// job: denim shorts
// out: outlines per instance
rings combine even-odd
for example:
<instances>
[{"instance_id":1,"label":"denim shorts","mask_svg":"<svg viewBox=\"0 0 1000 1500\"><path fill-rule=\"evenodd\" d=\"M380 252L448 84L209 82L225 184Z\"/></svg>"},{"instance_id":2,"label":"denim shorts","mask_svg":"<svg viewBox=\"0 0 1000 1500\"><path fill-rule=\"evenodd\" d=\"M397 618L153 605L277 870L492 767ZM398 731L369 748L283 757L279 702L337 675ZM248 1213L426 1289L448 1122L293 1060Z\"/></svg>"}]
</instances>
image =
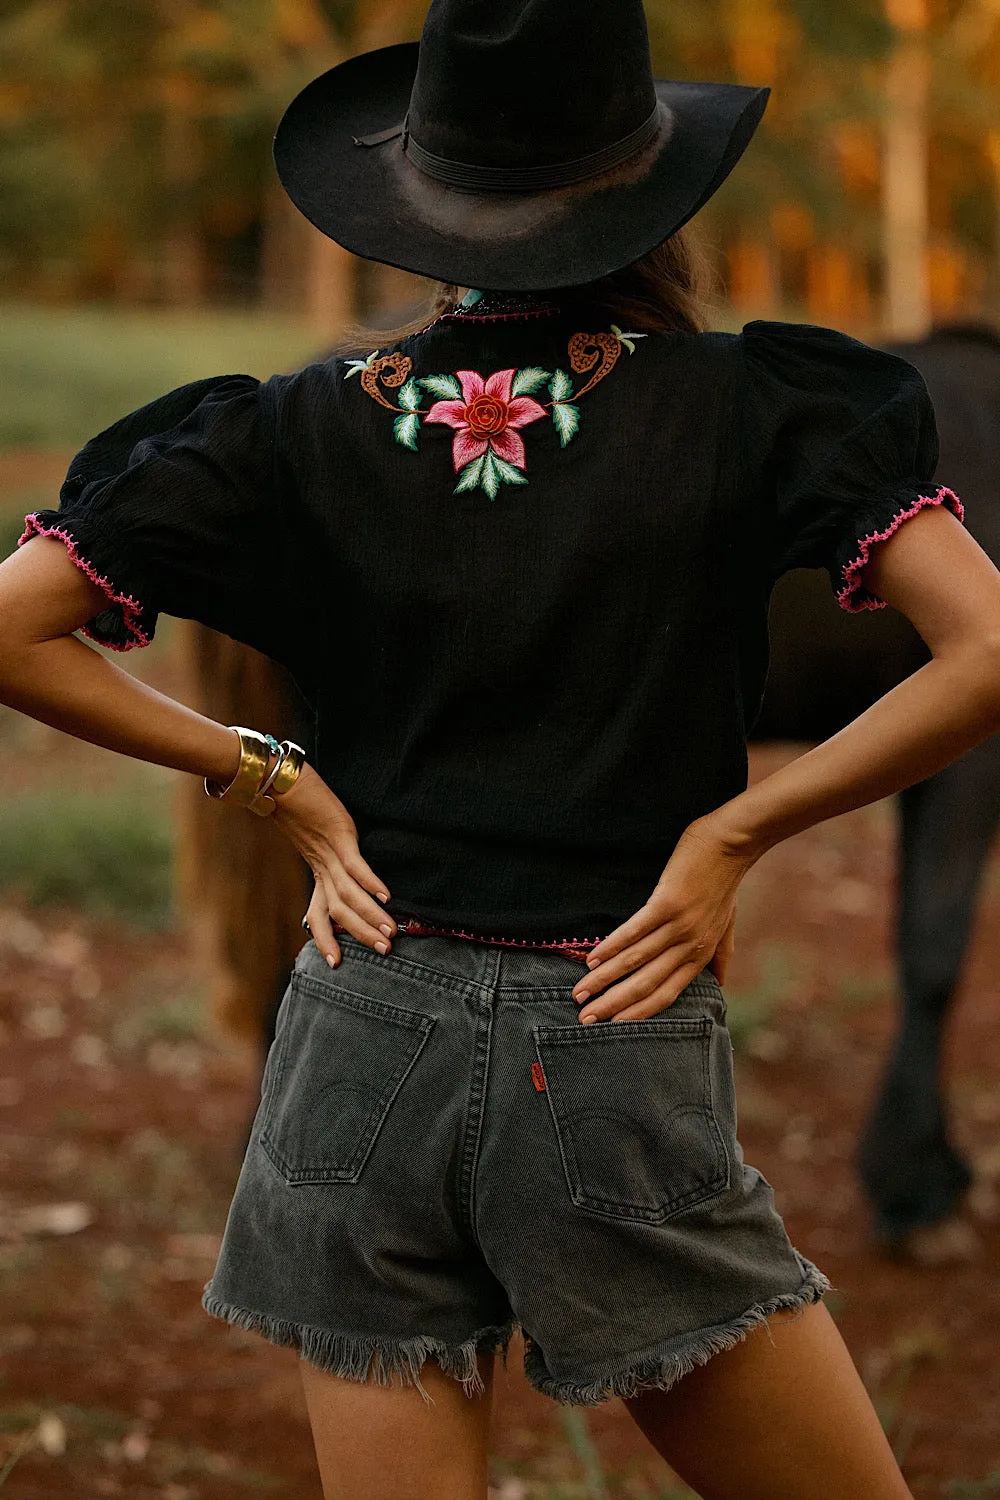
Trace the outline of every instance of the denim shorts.
<instances>
[{"instance_id":1,"label":"denim shorts","mask_svg":"<svg viewBox=\"0 0 1000 1500\"><path fill-rule=\"evenodd\" d=\"M560 1402L587 1405L670 1385L775 1312L817 1302L830 1283L791 1246L766 1180L745 1162L737 1139L732 1057L722 989L706 968L668 1009L649 1019L582 1026L571 994L581 963L565 955L399 933L386 957L342 935L342 964L332 970L310 941L296 961L265 1070L261 1101L204 1307L216 1316L298 1350L310 1363L351 1380L422 1385L419 1368L430 1357L471 1395L483 1389L476 1352L506 1352L515 1329L523 1333L525 1374L534 1388Z\"/></svg>"}]
</instances>

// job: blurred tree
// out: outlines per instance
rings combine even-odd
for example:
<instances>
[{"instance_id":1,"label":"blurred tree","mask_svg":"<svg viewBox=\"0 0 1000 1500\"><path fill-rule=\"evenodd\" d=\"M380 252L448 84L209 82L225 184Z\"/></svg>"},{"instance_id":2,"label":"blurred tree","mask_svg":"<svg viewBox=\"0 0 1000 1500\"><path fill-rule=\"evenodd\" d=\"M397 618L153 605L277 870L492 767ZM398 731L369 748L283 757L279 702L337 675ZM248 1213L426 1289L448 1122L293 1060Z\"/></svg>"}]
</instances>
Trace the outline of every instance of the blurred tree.
<instances>
[{"instance_id":1,"label":"blurred tree","mask_svg":"<svg viewBox=\"0 0 1000 1500\"><path fill-rule=\"evenodd\" d=\"M845 255L853 268L850 279L860 284L878 241L878 203L867 182L845 178L842 168L844 132L865 121L871 128L879 113L879 92L873 72L891 42L891 31L873 0L839 0L836 8L821 0L713 0L703 5L678 7L661 0L647 0L656 64L668 76L703 76L772 86L774 93L752 153L702 214L711 237L725 251L725 275L738 307L767 312L787 304L816 304L815 292L829 280L830 248L841 254L836 282L841 283Z\"/></svg>"},{"instance_id":2,"label":"blurred tree","mask_svg":"<svg viewBox=\"0 0 1000 1500\"><path fill-rule=\"evenodd\" d=\"M928 275L929 195L929 118L930 55L928 50L929 0L886 0L886 13L895 34L886 69L886 102L883 135L882 189L886 282L885 331L895 339L920 339L926 334L931 320Z\"/></svg>"},{"instance_id":3,"label":"blurred tree","mask_svg":"<svg viewBox=\"0 0 1000 1500\"><path fill-rule=\"evenodd\" d=\"M231 297L308 310L325 336L362 300L372 275L321 238L290 207L272 177L269 140L284 104L306 79L355 51L417 36L428 0L115 0L0 0L0 258L9 288L44 297L93 295L177 303ZM894 317L919 321L917 264L930 268L927 291L935 306L970 295L990 273L993 298L1000 298L1000 0L646 0L655 65L663 76L724 78L772 85L775 93L755 148L702 216L738 305L745 309L803 308L811 316L864 324L883 295ZM899 8L926 8L918 50Z\"/></svg>"}]
</instances>

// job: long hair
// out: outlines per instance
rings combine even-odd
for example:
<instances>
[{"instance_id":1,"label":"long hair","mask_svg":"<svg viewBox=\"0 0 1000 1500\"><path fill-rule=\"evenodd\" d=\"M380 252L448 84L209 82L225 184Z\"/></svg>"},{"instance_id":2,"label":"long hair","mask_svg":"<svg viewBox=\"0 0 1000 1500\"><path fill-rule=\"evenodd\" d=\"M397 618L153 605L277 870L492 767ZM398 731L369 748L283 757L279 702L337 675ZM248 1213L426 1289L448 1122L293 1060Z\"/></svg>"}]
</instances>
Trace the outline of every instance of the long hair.
<instances>
[{"instance_id":1,"label":"long hair","mask_svg":"<svg viewBox=\"0 0 1000 1500\"><path fill-rule=\"evenodd\" d=\"M708 327L707 290L710 274L706 255L684 228L668 238L638 260L596 281L543 294L567 308L579 309L583 322L592 321L596 315L623 328L644 332L702 332ZM455 309L463 296L460 286L430 280L425 305L412 319L392 329L352 327L334 352L339 355L370 349L375 343L385 348L425 329L436 318Z\"/></svg>"}]
</instances>

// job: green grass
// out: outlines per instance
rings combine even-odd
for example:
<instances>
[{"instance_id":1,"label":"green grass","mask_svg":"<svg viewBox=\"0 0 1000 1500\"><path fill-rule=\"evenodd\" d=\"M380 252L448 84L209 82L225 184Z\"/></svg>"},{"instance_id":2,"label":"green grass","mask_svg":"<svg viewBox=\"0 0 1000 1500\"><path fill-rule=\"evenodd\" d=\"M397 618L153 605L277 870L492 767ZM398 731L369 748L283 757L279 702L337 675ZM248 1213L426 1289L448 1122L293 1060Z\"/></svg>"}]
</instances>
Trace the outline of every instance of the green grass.
<instances>
[{"instance_id":1,"label":"green grass","mask_svg":"<svg viewBox=\"0 0 1000 1500\"><path fill-rule=\"evenodd\" d=\"M205 997L189 987L173 994L158 995L156 979L146 975L129 1005L115 1019L112 1030L112 1041L116 1050L126 1053L140 1052L154 1042L160 1041L174 1044L202 1040L207 1032Z\"/></svg>"},{"instance_id":2,"label":"green grass","mask_svg":"<svg viewBox=\"0 0 1000 1500\"><path fill-rule=\"evenodd\" d=\"M90 914L119 916L152 928L167 926L171 918L173 837L168 799L152 788L147 795L129 787L116 793L37 793L12 799L0 808L0 892L38 906L50 903L70 906Z\"/></svg>"},{"instance_id":3,"label":"green grass","mask_svg":"<svg viewBox=\"0 0 1000 1500\"><path fill-rule=\"evenodd\" d=\"M0 414L0 449L75 447L122 415L179 384L214 374L247 373L261 377L298 365L322 351L324 340L300 321L247 311L129 312L102 306L57 310L9 303L0 310L0 384L5 392Z\"/></svg>"},{"instance_id":4,"label":"green grass","mask_svg":"<svg viewBox=\"0 0 1000 1500\"><path fill-rule=\"evenodd\" d=\"M988 1497L1000 1495L1000 1469L996 1469L982 1481L968 1480L956 1480L946 1484L944 1493L955 1500L984 1500Z\"/></svg>"},{"instance_id":5,"label":"green grass","mask_svg":"<svg viewBox=\"0 0 1000 1500\"><path fill-rule=\"evenodd\" d=\"M734 1049L738 1052L752 1050L753 1037L760 1029L769 1027L776 1013L798 981L799 971L796 956L785 944L774 941L761 945L758 958L756 982L742 988L726 985L725 990L727 1001L727 1022Z\"/></svg>"}]
</instances>

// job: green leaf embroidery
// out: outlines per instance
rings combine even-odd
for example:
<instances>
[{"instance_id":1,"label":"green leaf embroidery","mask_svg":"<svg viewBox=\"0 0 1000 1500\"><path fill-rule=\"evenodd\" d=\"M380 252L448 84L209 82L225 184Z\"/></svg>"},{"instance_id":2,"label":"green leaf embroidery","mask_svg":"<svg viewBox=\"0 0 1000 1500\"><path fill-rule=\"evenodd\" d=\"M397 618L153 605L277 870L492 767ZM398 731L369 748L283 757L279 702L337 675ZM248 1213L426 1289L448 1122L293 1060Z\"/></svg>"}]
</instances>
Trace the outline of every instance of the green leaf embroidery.
<instances>
[{"instance_id":1,"label":"green leaf embroidery","mask_svg":"<svg viewBox=\"0 0 1000 1500\"><path fill-rule=\"evenodd\" d=\"M498 460L491 449L483 457L483 467L480 479L481 486L491 500L495 499L501 483L501 475L497 465Z\"/></svg>"},{"instance_id":2,"label":"green leaf embroidery","mask_svg":"<svg viewBox=\"0 0 1000 1500\"><path fill-rule=\"evenodd\" d=\"M463 468L453 492L457 494L474 489L479 485L481 473L485 463L486 455L483 455Z\"/></svg>"},{"instance_id":3,"label":"green leaf embroidery","mask_svg":"<svg viewBox=\"0 0 1000 1500\"><path fill-rule=\"evenodd\" d=\"M561 401L572 393L572 379L565 371L557 370L553 375L550 385L550 391L554 401Z\"/></svg>"},{"instance_id":4,"label":"green leaf embroidery","mask_svg":"<svg viewBox=\"0 0 1000 1500\"><path fill-rule=\"evenodd\" d=\"M349 367L345 376L345 379L351 378L356 375L369 368L379 352L378 350L373 350L366 359L357 359L348 361Z\"/></svg>"},{"instance_id":5,"label":"green leaf embroidery","mask_svg":"<svg viewBox=\"0 0 1000 1500\"><path fill-rule=\"evenodd\" d=\"M395 441L412 451L417 451L421 420L428 416L428 409L421 406L424 391L439 400L465 404L461 382L456 374L438 374L422 377L410 376L399 392L398 410L393 429ZM579 407L573 403L574 380L566 370L556 369L552 374L540 367L529 366L512 375L511 399L533 395L547 385L552 399L548 404L561 447L566 447L579 430ZM490 499L495 500L502 484L524 485L529 482L523 470L501 457L491 446L480 457L465 465L458 477L453 493L457 494L481 488ZM380 352L375 350L365 358L348 360L345 379L371 370ZM647 337L645 333L627 332L611 324L612 336L632 355L635 351L635 341ZM410 362L387 357L383 364L408 368ZM474 306L483 293L472 291L466 299L465 306ZM613 358L597 374L600 379L614 363ZM385 398L372 389L368 393L386 405Z\"/></svg>"},{"instance_id":6,"label":"green leaf embroidery","mask_svg":"<svg viewBox=\"0 0 1000 1500\"><path fill-rule=\"evenodd\" d=\"M627 349L630 355L635 353L635 345L633 341L639 339L647 337L645 333L624 332L617 327L617 325L611 324L611 331L623 346Z\"/></svg>"},{"instance_id":7,"label":"green leaf embroidery","mask_svg":"<svg viewBox=\"0 0 1000 1500\"><path fill-rule=\"evenodd\" d=\"M415 412L419 409L421 396L418 382L411 378L403 387L399 394L399 404L406 412Z\"/></svg>"},{"instance_id":8,"label":"green leaf embroidery","mask_svg":"<svg viewBox=\"0 0 1000 1500\"><path fill-rule=\"evenodd\" d=\"M565 447L576 433L579 426L579 411L576 406L566 403L555 403L552 408L552 415L554 424L559 435L561 447Z\"/></svg>"},{"instance_id":9,"label":"green leaf embroidery","mask_svg":"<svg viewBox=\"0 0 1000 1500\"><path fill-rule=\"evenodd\" d=\"M528 482L526 476L517 468L494 453L491 456L493 465L498 471L501 477L506 483L522 485Z\"/></svg>"},{"instance_id":10,"label":"green leaf embroidery","mask_svg":"<svg viewBox=\"0 0 1000 1500\"><path fill-rule=\"evenodd\" d=\"M419 414L414 413L397 416L394 422L394 434L397 442L403 446L414 451L417 451L417 438L420 422Z\"/></svg>"},{"instance_id":11,"label":"green leaf embroidery","mask_svg":"<svg viewBox=\"0 0 1000 1500\"><path fill-rule=\"evenodd\" d=\"M460 384L456 377L449 375L436 375L421 378L420 383L428 393L442 399L462 399L462 393Z\"/></svg>"},{"instance_id":12,"label":"green leaf embroidery","mask_svg":"<svg viewBox=\"0 0 1000 1500\"><path fill-rule=\"evenodd\" d=\"M518 371L513 381L511 394L515 397L535 392L551 378L548 372L538 367L530 367Z\"/></svg>"}]
</instances>

